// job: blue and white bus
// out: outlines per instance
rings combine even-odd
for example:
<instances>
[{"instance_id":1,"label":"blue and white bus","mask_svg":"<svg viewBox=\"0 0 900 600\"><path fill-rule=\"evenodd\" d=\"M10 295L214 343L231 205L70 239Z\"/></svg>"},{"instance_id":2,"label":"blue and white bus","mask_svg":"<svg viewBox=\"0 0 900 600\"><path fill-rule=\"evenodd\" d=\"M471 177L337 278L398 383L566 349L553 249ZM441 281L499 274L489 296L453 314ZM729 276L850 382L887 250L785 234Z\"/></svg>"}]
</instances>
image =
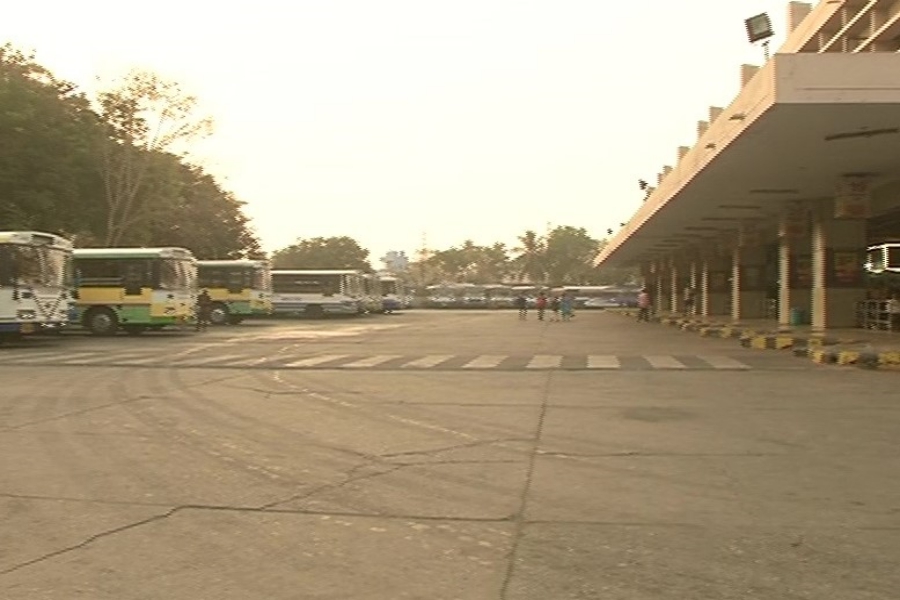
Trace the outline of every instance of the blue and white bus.
<instances>
[{"instance_id":1,"label":"blue and white bus","mask_svg":"<svg viewBox=\"0 0 900 600\"><path fill-rule=\"evenodd\" d=\"M310 270L272 269L271 274L272 296L272 311L275 316L301 316L316 318L333 315L357 315L365 312L363 272L358 270Z\"/></svg>"}]
</instances>

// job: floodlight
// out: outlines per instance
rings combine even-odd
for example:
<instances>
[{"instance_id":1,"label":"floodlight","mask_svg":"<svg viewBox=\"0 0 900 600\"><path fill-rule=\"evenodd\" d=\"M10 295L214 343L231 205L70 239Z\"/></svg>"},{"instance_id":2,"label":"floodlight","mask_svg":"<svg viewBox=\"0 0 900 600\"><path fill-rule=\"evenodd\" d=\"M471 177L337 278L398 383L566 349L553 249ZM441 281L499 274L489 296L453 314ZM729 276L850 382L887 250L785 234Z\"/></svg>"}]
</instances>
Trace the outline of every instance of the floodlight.
<instances>
[{"instance_id":1,"label":"floodlight","mask_svg":"<svg viewBox=\"0 0 900 600\"><path fill-rule=\"evenodd\" d=\"M767 13L762 13L745 20L745 25L750 43L755 43L769 38L773 36L771 21Z\"/></svg>"}]
</instances>

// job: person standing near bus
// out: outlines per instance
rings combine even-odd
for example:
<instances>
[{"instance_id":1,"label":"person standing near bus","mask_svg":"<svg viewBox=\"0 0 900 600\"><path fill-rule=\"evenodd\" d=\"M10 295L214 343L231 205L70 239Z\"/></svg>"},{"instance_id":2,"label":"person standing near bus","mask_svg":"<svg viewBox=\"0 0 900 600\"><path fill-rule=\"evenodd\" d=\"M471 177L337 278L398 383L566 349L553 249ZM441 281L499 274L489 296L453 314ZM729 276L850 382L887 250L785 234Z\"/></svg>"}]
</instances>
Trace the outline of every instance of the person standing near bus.
<instances>
[{"instance_id":1,"label":"person standing near bus","mask_svg":"<svg viewBox=\"0 0 900 600\"><path fill-rule=\"evenodd\" d=\"M211 322L212 300L206 289L203 289L197 298L197 307L196 305L197 320L196 327L197 331L205 331L210 323Z\"/></svg>"},{"instance_id":2,"label":"person standing near bus","mask_svg":"<svg viewBox=\"0 0 900 600\"><path fill-rule=\"evenodd\" d=\"M560 294L553 294L549 301L550 312L550 322L558 322L560 319Z\"/></svg>"}]
</instances>

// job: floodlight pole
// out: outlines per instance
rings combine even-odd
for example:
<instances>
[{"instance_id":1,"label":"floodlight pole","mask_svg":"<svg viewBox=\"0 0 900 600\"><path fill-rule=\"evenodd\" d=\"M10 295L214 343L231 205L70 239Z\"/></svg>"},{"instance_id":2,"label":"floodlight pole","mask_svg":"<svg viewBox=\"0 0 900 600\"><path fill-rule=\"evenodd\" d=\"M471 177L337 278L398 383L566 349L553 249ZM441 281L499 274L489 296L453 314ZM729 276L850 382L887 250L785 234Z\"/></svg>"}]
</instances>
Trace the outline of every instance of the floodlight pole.
<instances>
[{"instance_id":1,"label":"floodlight pole","mask_svg":"<svg viewBox=\"0 0 900 600\"><path fill-rule=\"evenodd\" d=\"M766 62L768 62L770 58L769 44L769 40L766 40L762 42L762 46L764 51L764 58Z\"/></svg>"}]
</instances>

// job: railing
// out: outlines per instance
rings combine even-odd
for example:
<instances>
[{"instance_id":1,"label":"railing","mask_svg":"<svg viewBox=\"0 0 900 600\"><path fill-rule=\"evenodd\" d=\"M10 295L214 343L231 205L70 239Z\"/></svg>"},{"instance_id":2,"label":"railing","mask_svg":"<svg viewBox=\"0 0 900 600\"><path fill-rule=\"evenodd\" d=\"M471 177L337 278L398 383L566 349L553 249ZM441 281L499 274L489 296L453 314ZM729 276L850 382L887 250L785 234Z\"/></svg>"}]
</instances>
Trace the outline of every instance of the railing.
<instances>
[{"instance_id":1,"label":"railing","mask_svg":"<svg viewBox=\"0 0 900 600\"><path fill-rule=\"evenodd\" d=\"M858 327L871 330L892 331L900 331L900 312L890 312L890 306L891 302L884 300L868 300L857 303L856 312Z\"/></svg>"}]
</instances>

